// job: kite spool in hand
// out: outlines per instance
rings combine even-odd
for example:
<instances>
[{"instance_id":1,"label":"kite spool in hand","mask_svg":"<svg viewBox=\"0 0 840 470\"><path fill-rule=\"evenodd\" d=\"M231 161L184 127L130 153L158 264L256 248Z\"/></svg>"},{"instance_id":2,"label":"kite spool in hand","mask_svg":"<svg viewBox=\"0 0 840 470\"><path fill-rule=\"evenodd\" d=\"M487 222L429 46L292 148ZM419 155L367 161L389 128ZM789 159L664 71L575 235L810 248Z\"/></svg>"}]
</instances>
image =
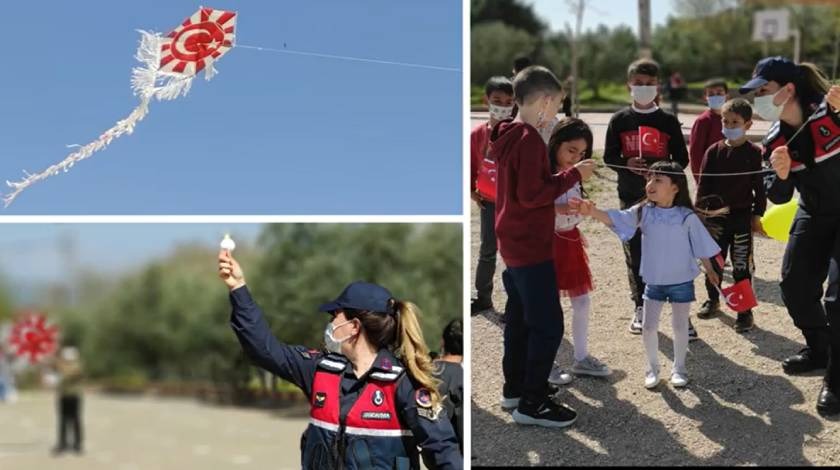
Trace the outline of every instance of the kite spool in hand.
<instances>
[{"instance_id":1,"label":"kite spool in hand","mask_svg":"<svg viewBox=\"0 0 840 470\"><path fill-rule=\"evenodd\" d=\"M220 245L221 249L226 251L229 253L233 251L235 249L236 245L234 241L230 236L229 234L225 234L225 238L221 241Z\"/></svg>"},{"instance_id":2,"label":"kite spool in hand","mask_svg":"<svg viewBox=\"0 0 840 470\"><path fill-rule=\"evenodd\" d=\"M783 242L787 242L789 238L789 232L797 209L798 203L798 199L792 199L784 204L774 206L767 211L761 219L762 227L769 237Z\"/></svg>"}]
</instances>

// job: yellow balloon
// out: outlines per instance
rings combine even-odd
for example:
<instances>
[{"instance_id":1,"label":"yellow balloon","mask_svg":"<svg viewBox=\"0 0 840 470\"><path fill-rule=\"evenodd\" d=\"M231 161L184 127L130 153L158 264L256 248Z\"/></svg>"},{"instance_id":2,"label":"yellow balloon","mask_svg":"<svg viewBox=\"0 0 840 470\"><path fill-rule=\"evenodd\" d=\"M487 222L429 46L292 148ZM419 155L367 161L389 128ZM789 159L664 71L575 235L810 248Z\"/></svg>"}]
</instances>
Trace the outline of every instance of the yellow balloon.
<instances>
[{"instance_id":1,"label":"yellow balloon","mask_svg":"<svg viewBox=\"0 0 840 470\"><path fill-rule=\"evenodd\" d=\"M789 233L798 205L798 200L794 198L788 202L780 205L775 205L765 212L761 220L764 231L772 238L780 241L787 242L789 238Z\"/></svg>"}]
</instances>

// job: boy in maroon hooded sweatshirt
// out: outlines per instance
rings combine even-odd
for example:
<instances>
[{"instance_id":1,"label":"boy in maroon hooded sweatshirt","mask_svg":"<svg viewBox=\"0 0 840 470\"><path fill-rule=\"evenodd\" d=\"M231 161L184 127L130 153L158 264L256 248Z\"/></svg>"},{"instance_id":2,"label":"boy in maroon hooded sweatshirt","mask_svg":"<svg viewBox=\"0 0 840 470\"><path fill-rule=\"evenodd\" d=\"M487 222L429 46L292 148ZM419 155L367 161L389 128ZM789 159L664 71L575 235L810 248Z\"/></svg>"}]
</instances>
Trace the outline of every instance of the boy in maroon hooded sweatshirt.
<instances>
[{"instance_id":1,"label":"boy in maroon hooded sweatshirt","mask_svg":"<svg viewBox=\"0 0 840 470\"><path fill-rule=\"evenodd\" d=\"M513 418L516 423L556 427L568 426L576 420L576 412L551 400L547 381L563 334L563 316L555 281L553 257L554 200L582 179L588 179L594 171L595 163L586 159L564 173L551 175L546 146L538 130L546 126L557 113L564 97L561 83L548 69L534 65L521 71L513 80L514 96L520 111L515 120L505 120L495 125L490 138L490 157L497 165L495 229L500 253L507 267L502 276L508 299L505 308L506 324L504 336L503 370L505 379L501 404L503 408L514 409Z\"/></svg>"},{"instance_id":2,"label":"boy in maroon hooded sweatshirt","mask_svg":"<svg viewBox=\"0 0 840 470\"><path fill-rule=\"evenodd\" d=\"M707 149L722 139L721 109L727 98L728 89L726 81L722 79L710 79L704 85L704 96L709 107L694 122L689 139L689 160L692 174L696 183L699 182L699 170Z\"/></svg>"}]
</instances>

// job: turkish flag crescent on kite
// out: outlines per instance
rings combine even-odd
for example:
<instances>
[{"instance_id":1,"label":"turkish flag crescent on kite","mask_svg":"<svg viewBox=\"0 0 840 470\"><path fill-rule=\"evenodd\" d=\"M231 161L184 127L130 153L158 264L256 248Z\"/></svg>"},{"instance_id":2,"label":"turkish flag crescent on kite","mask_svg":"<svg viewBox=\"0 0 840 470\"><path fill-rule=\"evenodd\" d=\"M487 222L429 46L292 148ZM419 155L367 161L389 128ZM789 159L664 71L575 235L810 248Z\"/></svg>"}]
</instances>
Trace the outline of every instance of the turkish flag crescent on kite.
<instances>
[{"instance_id":1,"label":"turkish flag crescent on kite","mask_svg":"<svg viewBox=\"0 0 840 470\"><path fill-rule=\"evenodd\" d=\"M749 279L744 279L729 287L721 290L722 295L728 307L737 312L743 312L757 306L758 305Z\"/></svg>"},{"instance_id":2,"label":"turkish flag crescent on kite","mask_svg":"<svg viewBox=\"0 0 840 470\"><path fill-rule=\"evenodd\" d=\"M668 135L653 127L645 126L639 126L639 144L641 157L664 158L668 155L667 149L669 139Z\"/></svg>"},{"instance_id":3,"label":"turkish flag crescent on kite","mask_svg":"<svg viewBox=\"0 0 840 470\"><path fill-rule=\"evenodd\" d=\"M198 73L226 53L234 46L235 34L236 13L234 12L202 7L166 36L161 45L160 71L165 72L175 73L191 76Z\"/></svg>"}]
</instances>

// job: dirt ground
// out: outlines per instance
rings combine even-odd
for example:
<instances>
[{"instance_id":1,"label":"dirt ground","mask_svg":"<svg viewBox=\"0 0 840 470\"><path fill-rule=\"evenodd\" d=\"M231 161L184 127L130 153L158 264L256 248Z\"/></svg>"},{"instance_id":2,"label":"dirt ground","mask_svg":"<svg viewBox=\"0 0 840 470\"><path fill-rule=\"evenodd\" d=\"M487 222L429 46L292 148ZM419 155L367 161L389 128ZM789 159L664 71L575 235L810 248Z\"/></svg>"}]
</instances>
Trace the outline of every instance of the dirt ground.
<instances>
[{"instance_id":1,"label":"dirt ground","mask_svg":"<svg viewBox=\"0 0 840 470\"><path fill-rule=\"evenodd\" d=\"M106 470L257 469L300 469L300 436L306 427L308 408L297 405L286 409L274 411L205 405L194 400L105 395L96 393L85 393L82 404L84 453L80 455L70 452L54 458L50 452L56 441L56 406L53 392L23 392L15 404L0 403L0 470Z\"/></svg>"},{"instance_id":2,"label":"dirt ground","mask_svg":"<svg viewBox=\"0 0 840 470\"><path fill-rule=\"evenodd\" d=\"M518 426L498 404L502 389L503 323L499 322L499 312L488 311L472 318L472 465L840 465L840 419L824 419L814 409L821 382L821 372L805 376L786 376L779 362L803 347L803 339L784 308L778 286L784 243L770 239L756 238L754 287L760 305L755 311L756 328L743 335L733 331L734 315L731 311L706 321L695 317L706 294L700 276L695 282L697 300L692 308L692 320L701 339L690 344L687 362L690 381L686 389L676 390L665 379L653 392L644 388L644 351L641 338L627 331L633 308L619 239L601 223L587 219L580 227L589 241L589 257L596 287L592 297L589 338L590 352L610 366L614 374L606 378L579 377L559 391L558 398L579 413L577 422L565 430ZM667 379L673 359L670 308L666 306L660 326L660 360L663 378ZM566 330L556 361L568 370L572 364L571 309L568 299L562 299ZM594 197L600 208L618 208L615 183L602 179ZM503 310L506 298L500 275L504 267L499 258L493 297L496 310ZM479 243L478 210L472 206L472 280ZM601 169L603 175L614 180L613 171ZM732 284L728 267L725 284Z\"/></svg>"}]
</instances>

